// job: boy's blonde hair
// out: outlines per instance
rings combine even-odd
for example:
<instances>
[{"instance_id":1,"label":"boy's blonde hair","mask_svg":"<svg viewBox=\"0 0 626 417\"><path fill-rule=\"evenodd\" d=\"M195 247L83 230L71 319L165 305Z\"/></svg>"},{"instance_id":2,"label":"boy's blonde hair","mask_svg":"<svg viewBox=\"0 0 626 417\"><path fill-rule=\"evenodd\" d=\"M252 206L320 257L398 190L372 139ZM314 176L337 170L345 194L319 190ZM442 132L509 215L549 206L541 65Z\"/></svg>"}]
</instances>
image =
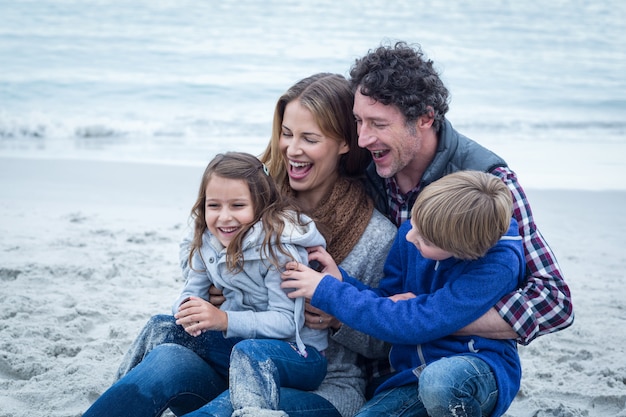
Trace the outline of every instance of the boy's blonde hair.
<instances>
[{"instance_id":1,"label":"boy's blonde hair","mask_svg":"<svg viewBox=\"0 0 626 417\"><path fill-rule=\"evenodd\" d=\"M445 176L424 188L417 198L411 212L411 219L419 234L426 240L438 247L453 254L456 258L470 260L482 257L508 231L513 210L511 193L507 187L499 178L487 173L476 171L460 171Z\"/></svg>"}]
</instances>

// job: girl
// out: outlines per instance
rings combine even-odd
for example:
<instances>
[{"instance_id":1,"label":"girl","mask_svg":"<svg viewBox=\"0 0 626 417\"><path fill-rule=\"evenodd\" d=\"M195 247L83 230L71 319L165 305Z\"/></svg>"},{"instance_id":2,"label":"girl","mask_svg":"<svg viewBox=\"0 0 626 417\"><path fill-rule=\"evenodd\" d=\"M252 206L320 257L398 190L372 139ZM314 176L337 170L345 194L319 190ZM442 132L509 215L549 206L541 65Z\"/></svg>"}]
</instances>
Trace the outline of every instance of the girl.
<instances>
[{"instance_id":1,"label":"girl","mask_svg":"<svg viewBox=\"0 0 626 417\"><path fill-rule=\"evenodd\" d=\"M159 319L167 328L174 319L180 331L166 333L158 344L173 343L191 349L209 364L221 377L229 380L231 402L236 415L281 416L287 415L278 409L280 385L309 391L317 388L325 376L327 363L323 353L327 346L327 331L304 327L304 299L291 300L280 286L282 269L289 260L308 264L306 247L324 245L325 241L312 220L297 210L278 190L266 167L254 156L243 153L231 152L217 155L208 165L203 175L197 200L192 209L194 231L189 254L189 270L183 291L173 306L174 317L161 315ZM125 383L121 379L86 412L84 416L106 415L107 395L116 395L114 386ZM223 291L226 301L218 308L208 302L209 286L213 284ZM137 411L138 403L129 405L128 409ZM117 387L122 392L129 388ZM104 405L100 411L99 403Z\"/></svg>"}]
</instances>

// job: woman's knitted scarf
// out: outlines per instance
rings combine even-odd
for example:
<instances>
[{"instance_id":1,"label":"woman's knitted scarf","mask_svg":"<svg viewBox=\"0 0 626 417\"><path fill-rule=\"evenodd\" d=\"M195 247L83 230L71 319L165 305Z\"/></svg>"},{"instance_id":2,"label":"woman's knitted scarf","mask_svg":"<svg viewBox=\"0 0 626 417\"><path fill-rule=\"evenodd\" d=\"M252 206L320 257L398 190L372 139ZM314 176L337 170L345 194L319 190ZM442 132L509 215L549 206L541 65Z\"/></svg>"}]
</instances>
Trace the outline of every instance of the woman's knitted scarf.
<instances>
[{"instance_id":1,"label":"woman's knitted scarf","mask_svg":"<svg viewBox=\"0 0 626 417\"><path fill-rule=\"evenodd\" d=\"M370 221L374 207L373 202L366 193L361 183L341 176L336 182L334 186L320 201L317 207L311 212L306 213L315 221L317 227L326 239L327 250L337 264L341 263L348 255L361 237ZM285 188L286 194L293 196L293 190L289 187L287 182Z\"/></svg>"}]
</instances>

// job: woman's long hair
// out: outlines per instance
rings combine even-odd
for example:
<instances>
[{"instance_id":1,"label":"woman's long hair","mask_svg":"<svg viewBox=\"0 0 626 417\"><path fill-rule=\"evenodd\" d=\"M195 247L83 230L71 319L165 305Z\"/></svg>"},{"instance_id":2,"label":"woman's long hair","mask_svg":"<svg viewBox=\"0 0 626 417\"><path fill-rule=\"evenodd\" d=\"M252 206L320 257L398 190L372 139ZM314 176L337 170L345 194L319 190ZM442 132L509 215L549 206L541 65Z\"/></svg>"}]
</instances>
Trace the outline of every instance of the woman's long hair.
<instances>
[{"instance_id":1,"label":"woman's long hair","mask_svg":"<svg viewBox=\"0 0 626 417\"><path fill-rule=\"evenodd\" d=\"M282 188L288 182L287 163L279 148L279 144L286 105L297 99L304 108L310 111L323 134L338 141L345 141L349 147L349 151L341 156L339 167L339 174L346 177L359 178L363 176L366 168L371 159L370 152L358 146L358 137L353 113L354 95L348 82L342 75L327 73L319 73L303 79L296 83L281 96L276 104L273 119L272 134L268 146L260 158L262 162L268 166L270 174Z\"/></svg>"}]
</instances>

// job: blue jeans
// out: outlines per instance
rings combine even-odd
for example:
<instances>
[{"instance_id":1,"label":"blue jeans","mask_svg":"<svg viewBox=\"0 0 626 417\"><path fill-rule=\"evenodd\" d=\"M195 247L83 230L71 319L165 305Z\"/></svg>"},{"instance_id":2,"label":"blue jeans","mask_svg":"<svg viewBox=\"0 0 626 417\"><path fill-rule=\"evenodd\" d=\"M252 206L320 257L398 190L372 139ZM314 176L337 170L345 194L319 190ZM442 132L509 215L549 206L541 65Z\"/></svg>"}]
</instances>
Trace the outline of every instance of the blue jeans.
<instances>
[{"instance_id":1,"label":"blue jeans","mask_svg":"<svg viewBox=\"0 0 626 417\"><path fill-rule=\"evenodd\" d=\"M206 360L209 353L206 347L210 346L211 340L215 336L214 332L206 332L197 337L194 337L185 332L183 327L175 323L175 318L171 315L155 315L150 318L137 337L122 360L117 375L117 380L123 377L132 369L140 363L141 363L148 353L157 346L168 343L172 343L186 347L197 353L200 357ZM235 338L231 339L227 339L231 346L223 345L221 340L220 345L225 346L228 352L223 352L223 355L221 364L228 364L228 360L232 346L240 340ZM223 376L227 371L227 366L221 369Z\"/></svg>"},{"instance_id":2,"label":"blue jeans","mask_svg":"<svg viewBox=\"0 0 626 417\"><path fill-rule=\"evenodd\" d=\"M177 416L190 412L207 403L226 389L230 370L231 387L242 387L231 395L237 407L248 406L273 409L278 406L278 387L282 385L307 390L316 388L324 378L326 371L326 358L314 348L307 347L308 357L304 359L290 343L271 339L257 339L243 340L234 338L226 339L221 332L206 332L197 337L189 336L175 321L172 316L160 315L151 318L133 344L125 357L118 373L121 378L94 403L84 416L122 416L127 415L151 417L158 416L169 407Z\"/></svg>"},{"instance_id":3,"label":"blue jeans","mask_svg":"<svg viewBox=\"0 0 626 417\"><path fill-rule=\"evenodd\" d=\"M455 356L438 360L426 366L420 375L418 383L388 389L378 393L362 407L355 417L385 416L420 417L428 417L461 416L474 417L489 416L497 403L498 392L495 377L489 366L482 360L474 356Z\"/></svg>"},{"instance_id":4,"label":"blue jeans","mask_svg":"<svg viewBox=\"0 0 626 417\"><path fill-rule=\"evenodd\" d=\"M156 347L145 357L143 361L101 395L83 415L85 417L126 416L131 417L157 417L169 408L178 415L193 411L210 401L227 388L227 380L210 365L191 350L175 344L164 344Z\"/></svg>"},{"instance_id":5,"label":"blue jeans","mask_svg":"<svg viewBox=\"0 0 626 417\"><path fill-rule=\"evenodd\" d=\"M325 377L326 359L317 350L307 347L308 356L305 360L298 354L296 346L281 341L269 339L249 339L238 343L233 350L231 358L230 390L223 393L208 404L184 417L213 416L221 416L230 417L233 411L247 407L250 415L257 415L259 410L284 410L291 416L339 416L338 412L328 401L314 394L305 392L317 388ZM269 397L264 393L273 393ZM274 415L285 415L283 412Z\"/></svg>"},{"instance_id":6,"label":"blue jeans","mask_svg":"<svg viewBox=\"0 0 626 417\"><path fill-rule=\"evenodd\" d=\"M289 387L307 391L316 389L322 382L326 374L327 361L323 354L307 345L307 356L303 357L298 351L296 344L274 339L247 339L236 344L231 353L229 381L231 403L235 410L247 407L269 410L279 410L279 387Z\"/></svg>"},{"instance_id":7,"label":"blue jeans","mask_svg":"<svg viewBox=\"0 0 626 417\"><path fill-rule=\"evenodd\" d=\"M340 413L332 404L322 397L314 393L290 388L280 388L280 396L279 409L284 411L291 417L341 417ZM185 414L184 417L231 417L234 410L231 404L229 391L225 391L209 403L189 414Z\"/></svg>"}]
</instances>

